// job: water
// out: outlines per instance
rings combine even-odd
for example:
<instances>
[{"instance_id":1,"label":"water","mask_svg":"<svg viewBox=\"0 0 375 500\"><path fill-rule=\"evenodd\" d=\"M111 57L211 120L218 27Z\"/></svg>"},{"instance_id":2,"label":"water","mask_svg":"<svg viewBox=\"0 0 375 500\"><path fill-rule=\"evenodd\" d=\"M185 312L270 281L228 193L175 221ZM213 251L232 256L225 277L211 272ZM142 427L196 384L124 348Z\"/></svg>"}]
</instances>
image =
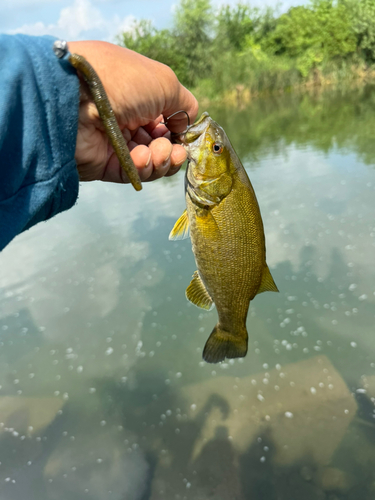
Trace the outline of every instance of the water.
<instances>
[{"instance_id":1,"label":"water","mask_svg":"<svg viewBox=\"0 0 375 500\"><path fill-rule=\"evenodd\" d=\"M184 209L183 174L146 185L140 194L125 186L94 183L82 186L77 207L21 235L0 254L0 500L36 499L194 500L310 500L375 499L375 389L374 303L375 299L375 149L374 132L375 90L366 89L260 100L243 109L210 109L212 115L224 126L249 173L261 207L267 240L267 260L281 293L260 295L252 302L248 319L249 351L247 358L211 366L201 361L202 348L216 321L216 311L202 311L187 303L184 292L195 269L189 240L170 242L167 235Z\"/></svg>"}]
</instances>

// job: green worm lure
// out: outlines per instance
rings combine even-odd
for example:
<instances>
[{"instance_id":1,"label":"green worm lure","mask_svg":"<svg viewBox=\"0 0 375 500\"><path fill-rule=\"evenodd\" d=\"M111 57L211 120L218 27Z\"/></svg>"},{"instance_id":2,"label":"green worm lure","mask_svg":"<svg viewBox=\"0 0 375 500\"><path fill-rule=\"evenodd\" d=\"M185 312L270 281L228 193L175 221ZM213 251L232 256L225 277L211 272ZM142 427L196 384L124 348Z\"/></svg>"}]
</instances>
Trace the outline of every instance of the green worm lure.
<instances>
[{"instance_id":1,"label":"green worm lure","mask_svg":"<svg viewBox=\"0 0 375 500\"><path fill-rule=\"evenodd\" d=\"M125 140L119 127L114 113L103 85L99 77L94 69L83 56L69 53L66 41L58 40L54 42L53 49L55 54L59 59L66 58L72 66L82 74L89 88L93 100L98 110L99 116L102 121L104 128L122 168L127 175L134 188L139 192L142 188L141 181L137 170L134 164Z\"/></svg>"}]
</instances>

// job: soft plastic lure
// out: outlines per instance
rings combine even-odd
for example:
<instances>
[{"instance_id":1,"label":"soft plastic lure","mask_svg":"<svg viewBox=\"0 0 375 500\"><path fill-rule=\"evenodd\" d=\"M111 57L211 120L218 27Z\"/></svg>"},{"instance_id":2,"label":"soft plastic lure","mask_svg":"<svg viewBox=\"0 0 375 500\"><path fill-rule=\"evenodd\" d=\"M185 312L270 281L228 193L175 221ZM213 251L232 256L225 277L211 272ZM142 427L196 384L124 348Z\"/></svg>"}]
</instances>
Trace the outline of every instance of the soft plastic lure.
<instances>
[{"instance_id":1,"label":"soft plastic lure","mask_svg":"<svg viewBox=\"0 0 375 500\"><path fill-rule=\"evenodd\" d=\"M93 100L97 108L100 118L102 121L104 128L122 168L127 175L134 188L139 192L142 188L141 181L137 170L134 164L125 140L119 127L114 113L103 85L95 70L83 56L69 53L66 41L58 40L54 42L53 49L55 54L59 59L66 58L72 66L82 74L89 88Z\"/></svg>"}]
</instances>

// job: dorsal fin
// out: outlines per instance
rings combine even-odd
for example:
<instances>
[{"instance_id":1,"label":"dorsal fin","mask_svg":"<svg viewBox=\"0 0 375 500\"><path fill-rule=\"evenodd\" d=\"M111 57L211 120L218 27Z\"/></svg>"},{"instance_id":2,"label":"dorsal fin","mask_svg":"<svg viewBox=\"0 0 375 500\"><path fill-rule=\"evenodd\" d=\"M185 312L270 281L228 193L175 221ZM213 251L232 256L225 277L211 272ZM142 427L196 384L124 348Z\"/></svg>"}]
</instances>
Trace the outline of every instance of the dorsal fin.
<instances>
[{"instance_id":1,"label":"dorsal fin","mask_svg":"<svg viewBox=\"0 0 375 500\"><path fill-rule=\"evenodd\" d=\"M260 286L257 292L257 294L268 291L278 292L279 291L275 283L268 267L267 264L266 265L263 272L262 279Z\"/></svg>"},{"instance_id":2,"label":"dorsal fin","mask_svg":"<svg viewBox=\"0 0 375 500\"><path fill-rule=\"evenodd\" d=\"M189 237L189 221L187 213L187 212L186 208L183 213L179 219L178 219L169 235L169 240L181 240Z\"/></svg>"},{"instance_id":3,"label":"dorsal fin","mask_svg":"<svg viewBox=\"0 0 375 500\"><path fill-rule=\"evenodd\" d=\"M194 271L193 278L186 290L186 295L187 299L195 305L201 308L209 310L213 306L213 302L202 281L199 275L198 271Z\"/></svg>"}]
</instances>

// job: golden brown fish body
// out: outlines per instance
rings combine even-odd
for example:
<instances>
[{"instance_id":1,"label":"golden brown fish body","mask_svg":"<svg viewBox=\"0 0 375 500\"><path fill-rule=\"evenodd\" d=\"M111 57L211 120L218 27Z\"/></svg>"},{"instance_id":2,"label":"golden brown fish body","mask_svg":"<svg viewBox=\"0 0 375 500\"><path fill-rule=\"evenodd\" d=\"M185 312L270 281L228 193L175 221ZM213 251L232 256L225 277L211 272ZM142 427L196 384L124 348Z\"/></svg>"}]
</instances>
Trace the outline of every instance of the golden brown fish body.
<instances>
[{"instance_id":1,"label":"golden brown fish body","mask_svg":"<svg viewBox=\"0 0 375 500\"><path fill-rule=\"evenodd\" d=\"M171 239L185 237L189 225L191 239L198 270L194 274L193 279L186 291L187 298L197 306L209 309L214 302L218 312L219 320L207 342L203 354L204 359L209 362L217 362L227 358L242 357L246 355L248 338L246 327L246 320L250 301L259 293L266 290L278 291L266 263L265 240L262 219L255 194L247 174L222 128L204 113L198 122L190 127L184 138L189 157L185 185L187 210L177 222L171 234Z\"/></svg>"}]
</instances>

